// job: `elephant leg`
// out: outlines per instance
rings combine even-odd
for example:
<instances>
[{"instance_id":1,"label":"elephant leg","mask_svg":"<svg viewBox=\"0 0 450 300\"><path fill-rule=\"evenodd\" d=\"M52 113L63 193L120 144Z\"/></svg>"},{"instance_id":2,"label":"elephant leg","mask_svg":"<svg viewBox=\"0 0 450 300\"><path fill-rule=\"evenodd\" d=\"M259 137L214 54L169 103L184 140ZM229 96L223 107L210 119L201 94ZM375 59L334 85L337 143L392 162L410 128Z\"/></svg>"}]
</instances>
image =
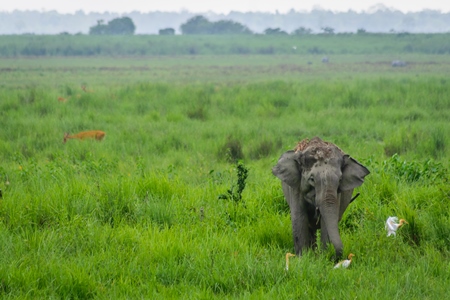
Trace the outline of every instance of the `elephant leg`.
<instances>
[{"instance_id":1,"label":"elephant leg","mask_svg":"<svg viewBox=\"0 0 450 300\"><path fill-rule=\"evenodd\" d=\"M292 224L292 230L295 252L297 255L301 255L304 249L311 246L311 234L309 228L308 217L307 212L302 201L303 201L299 191L290 187L286 184L282 182L283 191L286 199L290 207L291 220Z\"/></svg>"},{"instance_id":2,"label":"elephant leg","mask_svg":"<svg viewBox=\"0 0 450 300\"><path fill-rule=\"evenodd\" d=\"M308 219L304 212L303 212L297 207L291 205L291 213L292 229L294 244L295 251L297 255L301 255L304 250L312 245L313 241L315 244L315 239L316 238L312 239L311 232L308 227Z\"/></svg>"}]
</instances>

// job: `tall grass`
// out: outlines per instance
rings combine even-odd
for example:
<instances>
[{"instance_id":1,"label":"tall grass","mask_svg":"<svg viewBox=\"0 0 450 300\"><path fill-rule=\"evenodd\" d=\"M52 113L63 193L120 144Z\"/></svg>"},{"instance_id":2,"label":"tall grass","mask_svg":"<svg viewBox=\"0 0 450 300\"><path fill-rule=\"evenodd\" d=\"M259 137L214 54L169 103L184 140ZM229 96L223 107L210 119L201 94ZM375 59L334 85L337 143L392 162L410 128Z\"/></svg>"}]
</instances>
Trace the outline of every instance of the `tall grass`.
<instances>
[{"instance_id":1,"label":"tall grass","mask_svg":"<svg viewBox=\"0 0 450 300\"><path fill-rule=\"evenodd\" d=\"M355 298L374 299L397 298L445 298L449 284L450 228L448 170L450 153L448 128L450 103L445 96L450 93L445 77L408 74L343 79L338 71L328 71L332 78L316 80L272 80L267 74L263 80L257 75L243 82L209 80L192 83L149 82L131 77L131 82L117 83L112 75L88 85L89 92L82 91L78 84L56 83L35 79L39 84L30 86L14 83L9 76L0 88L0 188L2 192L0 207L0 293L4 298L137 298L230 299ZM350 205L339 226L346 252L356 253L350 269L333 270L333 247L305 253L303 257L291 260L290 272L284 271L284 254L293 250L289 211L278 180L269 171L282 152L294 147L301 138L317 136L335 143L369 168L371 173L359 190L361 196ZM106 136L103 142L70 140L63 145L63 133L94 129L105 130ZM384 221L393 214L410 222L400 229L395 238L385 236ZM220 196L229 191L239 194L239 201L230 201ZM47 78L49 71L34 69L30 74ZM62 94L69 98L65 103L57 100ZM244 176L236 161L248 171Z\"/></svg>"}]
</instances>

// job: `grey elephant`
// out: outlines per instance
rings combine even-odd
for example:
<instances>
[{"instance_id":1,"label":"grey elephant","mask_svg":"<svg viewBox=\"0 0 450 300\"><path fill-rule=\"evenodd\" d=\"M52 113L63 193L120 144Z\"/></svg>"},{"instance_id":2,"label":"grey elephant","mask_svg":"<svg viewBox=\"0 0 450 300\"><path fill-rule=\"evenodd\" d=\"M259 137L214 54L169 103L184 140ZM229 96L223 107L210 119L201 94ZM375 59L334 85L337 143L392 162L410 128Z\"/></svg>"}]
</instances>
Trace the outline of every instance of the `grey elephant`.
<instances>
[{"instance_id":1,"label":"grey elephant","mask_svg":"<svg viewBox=\"0 0 450 300\"><path fill-rule=\"evenodd\" d=\"M398 60L394 60L393 62L392 60L391 66L394 67L404 67L408 64L406 62Z\"/></svg>"},{"instance_id":2,"label":"grey elephant","mask_svg":"<svg viewBox=\"0 0 450 300\"><path fill-rule=\"evenodd\" d=\"M345 153L335 145L316 137L310 140L302 140L294 150L287 151L282 155L272 170L273 174L281 180L283 192L290 209L294 245L296 254L301 255L306 248L316 247L316 240L317 230L321 228L321 241L325 248L328 242L332 243L335 249L337 259L343 256L343 246L339 232L338 223L347 207L356 197L352 198L353 190L364 182L364 177L370 173L367 168Z\"/></svg>"}]
</instances>

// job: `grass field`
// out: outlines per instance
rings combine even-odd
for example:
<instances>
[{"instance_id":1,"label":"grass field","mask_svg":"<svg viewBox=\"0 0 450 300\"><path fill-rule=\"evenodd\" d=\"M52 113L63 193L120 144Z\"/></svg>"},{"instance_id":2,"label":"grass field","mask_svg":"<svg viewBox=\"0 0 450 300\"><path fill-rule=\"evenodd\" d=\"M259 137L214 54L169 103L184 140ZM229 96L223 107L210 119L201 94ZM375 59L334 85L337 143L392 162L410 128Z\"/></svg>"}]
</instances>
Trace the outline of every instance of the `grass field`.
<instances>
[{"instance_id":1,"label":"grass field","mask_svg":"<svg viewBox=\"0 0 450 300\"><path fill-rule=\"evenodd\" d=\"M0 296L12 299L137 299L231 299L445 299L450 283L450 192L448 177L450 150L450 83L450 59L446 56L411 54L401 56L409 64L403 68L391 68L390 63L394 55L332 55L328 64L321 64L319 55L287 55L99 57L0 58L0 190ZM284 270L284 254L293 250L289 212L278 179L271 174L271 168L283 152L294 147L299 140L316 135L334 143L368 167L371 173L358 191L362 195L349 206L339 226L346 252L356 255L349 269L333 270L333 246L292 259L289 273ZM63 145L63 135L86 130L104 130L107 136L102 142L70 140ZM228 190L236 192L238 179L237 160L249 171L242 199L237 201L222 199ZM394 237L386 237L384 221L393 214L409 221Z\"/></svg>"},{"instance_id":2,"label":"grass field","mask_svg":"<svg viewBox=\"0 0 450 300\"><path fill-rule=\"evenodd\" d=\"M348 33L336 34L281 35L183 35L169 36L147 35L120 36L76 35L4 35L0 41L0 57L42 57L57 56L74 57L119 56L141 56L164 55L170 56L189 55L257 55L269 56L274 55L289 55L302 56L314 54L319 55L360 55L364 54L377 55L407 54L446 55L450 54L449 33L437 34L412 34L405 32L387 34L377 33L357 34Z\"/></svg>"}]
</instances>

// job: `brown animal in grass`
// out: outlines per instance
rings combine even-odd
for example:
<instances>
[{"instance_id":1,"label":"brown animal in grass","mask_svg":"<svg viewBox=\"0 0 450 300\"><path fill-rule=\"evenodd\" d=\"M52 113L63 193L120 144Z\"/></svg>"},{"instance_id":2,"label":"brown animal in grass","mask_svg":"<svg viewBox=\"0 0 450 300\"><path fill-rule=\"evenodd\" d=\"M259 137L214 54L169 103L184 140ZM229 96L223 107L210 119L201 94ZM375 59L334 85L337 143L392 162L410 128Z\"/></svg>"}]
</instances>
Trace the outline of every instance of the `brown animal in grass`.
<instances>
[{"instance_id":1,"label":"brown animal in grass","mask_svg":"<svg viewBox=\"0 0 450 300\"><path fill-rule=\"evenodd\" d=\"M95 139L98 141L102 141L105 136L105 132L98 130L92 130L90 131L86 131L71 135L69 133L65 133L63 140L63 141L65 144L68 139L77 139L81 140L88 139Z\"/></svg>"}]
</instances>

